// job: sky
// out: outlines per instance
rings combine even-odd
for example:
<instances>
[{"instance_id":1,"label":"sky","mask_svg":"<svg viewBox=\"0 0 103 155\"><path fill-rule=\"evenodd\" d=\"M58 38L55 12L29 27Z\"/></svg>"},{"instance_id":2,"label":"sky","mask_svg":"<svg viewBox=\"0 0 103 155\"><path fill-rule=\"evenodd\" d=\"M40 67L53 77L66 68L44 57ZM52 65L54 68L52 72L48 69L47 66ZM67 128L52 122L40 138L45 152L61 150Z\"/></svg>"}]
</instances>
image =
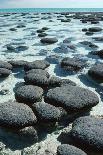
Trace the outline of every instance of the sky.
<instances>
[{"instance_id":1,"label":"sky","mask_svg":"<svg viewBox=\"0 0 103 155\"><path fill-rule=\"evenodd\" d=\"M103 8L103 0L0 0L0 8Z\"/></svg>"}]
</instances>

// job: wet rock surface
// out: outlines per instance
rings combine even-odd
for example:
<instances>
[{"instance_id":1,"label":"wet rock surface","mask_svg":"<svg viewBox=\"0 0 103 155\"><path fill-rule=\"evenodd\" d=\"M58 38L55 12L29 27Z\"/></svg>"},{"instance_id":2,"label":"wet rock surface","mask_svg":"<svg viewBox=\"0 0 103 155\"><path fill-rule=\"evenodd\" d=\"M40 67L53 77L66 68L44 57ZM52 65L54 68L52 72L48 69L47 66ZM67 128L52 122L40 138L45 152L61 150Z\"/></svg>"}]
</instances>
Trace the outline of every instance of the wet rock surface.
<instances>
[{"instance_id":1,"label":"wet rock surface","mask_svg":"<svg viewBox=\"0 0 103 155\"><path fill-rule=\"evenodd\" d=\"M97 64L96 63L93 67L92 66L88 72L89 76L93 78L93 79L98 81L103 82L103 64L101 63Z\"/></svg>"},{"instance_id":2,"label":"wet rock surface","mask_svg":"<svg viewBox=\"0 0 103 155\"><path fill-rule=\"evenodd\" d=\"M76 72L84 68L86 64L80 60L75 58L64 58L61 62L61 67L64 69L68 71L75 71Z\"/></svg>"},{"instance_id":3,"label":"wet rock surface","mask_svg":"<svg viewBox=\"0 0 103 155\"><path fill-rule=\"evenodd\" d=\"M45 69L50 66L49 62L48 62L45 60L35 60L37 61L27 63L24 67L24 70L27 71L31 69Z\"/></svg>"},{"instance_id":4,"label":"wet rock surface","mask_svg":"<svg viewBox=\"0 0 103 155\"><path fill-rule=\"evenodd\" d=\"M78 145L80 142L80 144L85 146L88 150L88 148L90 149L91 147L92 151L94 149L100 151L102 151L103 153L103 138L102 136L103 132L102 134L103 130L102 131L103 123L103 119L99 118L97 118L90 116L86 116L88 117L83 117L79 118L73 122L73 127L71 131L72 137L73 135L74 140L78 141Z\"/></svg>"},{"instance_id":5,"label":"wet rock surface","mask_svg":"<svg viewBox=\"0 0 103 155\"><path fill-rule=\"evenodd\" d=\"M25 74L24 79L27 84L30 84L42 87L44 87L48 85L49 75L49 73L47 71L39 69L34 69L32 70L31 70Z\"/></svg>"},{"instance_id":6,"label":"wet rock surface","mask_svg":"<svg viewBox=\"0 0 103 155\"><path fill-rule=\"evenodd\" d=\"M15 96L16 100L19 102L21 102L29 104L29 105L34 103L37 102L41 101L42 100L43 90L42 88L36 86L28 85L24 85L26 86L21 86L21 87L16 89Z\"/></svg>"},{"instance_id":7,"label":"wet rock surface","mask_svg":"<svg viewBox=\"0 0 103 155\"><path fill-rule=\"evenodd\" d=\"M47 44L53 44L57 42L58 42L57 38L44 38L40 40L42 42L40 43Z\"/></svg>"},{"instance_id":8,"label":"wet rock surface","mask_svg":"<svg viewBox=\"0 0 103 155\"><path fill-rule=\"evenodd\" d=\"M85 152L73 146L67 144L64 144L60 145L57 149L57 155L87 155Z\"/></svg>"},{"instance_id":9,"label":"wet rock surface","mask_svg":"<svg viewBox=\"0 0 103 155\"><path fill-rule=\"evenodd\" d=\"M2 61L0 61L0 68L4 68L7 69L12 70L12 65L10 63Z\"/></svg>"},{"instance_id":10,"label":"wet rock surface","mask_svg":"<svg viewBox=\"0 0 103 155\"><path fill-rule=\"evenodd\" d=\"M27 105L21 104L23 103L11 102L10 101L6 103L0 103L0 125L1 127L14 128L14 129L21 128L29 126L34 125L37 121L36 117L31 108L30 109Z\"/></svg>"},{"instance_id":11,"label":"wet rock surface","mask_svg":"<svg viewBox=\"0 0 103 155\"><path fill-rule=\"evenodd\" d=\"M92 108L94 106L95 106L99 103L99 99L98 99L97 95L87 89L82 88L68 85L67 86L63 86L59 88L59 87L52 89L49 90L46 97L45 96L45 101L48 103L52 104L56 106L60 106L64 108L69 111L80 111L80 110Z\"/></svg>"},{"instance_id":12,"label":"wet rock surface","mask_svg":"<svg viewBox=\"0 0 103 155\"><path fill-rule=\"evenodd\" d=\"M0 68L0 77L3 78L7 77L11 74L11 70L9 70L5 68Z\"/></svg>"},{"instance_id":13,"label":"wet rock surface","mask_svg":"<svg viewBox=\"0 0 103 155\"><path fill-rule=\"evenodd\" d=\"M33 108L32 108L40 122L44 123L48 122L49 123L58 121L61 115L61 113L58 107L57 109L56 107L49 104L42 102L37 103L33 104Z\"/></svg>"}]
</instances>

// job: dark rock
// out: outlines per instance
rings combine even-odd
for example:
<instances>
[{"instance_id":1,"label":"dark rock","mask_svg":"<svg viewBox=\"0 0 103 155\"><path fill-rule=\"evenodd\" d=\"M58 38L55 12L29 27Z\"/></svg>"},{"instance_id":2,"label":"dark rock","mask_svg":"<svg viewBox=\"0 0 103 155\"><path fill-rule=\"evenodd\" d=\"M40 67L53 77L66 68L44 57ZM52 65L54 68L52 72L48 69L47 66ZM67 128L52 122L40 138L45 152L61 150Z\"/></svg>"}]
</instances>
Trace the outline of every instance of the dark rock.
<instances>
[{"instance_id":1,"label":"dark rock","mask_svg":"<svg viewBox=\"0 0 103 155\"><path fill-rule=\"evenodd\" d=\"M15 132L19 137L20 140L29 142L30 144L30 141L33 141L33 143L38 141L38 134L35 128L31 126L27 127L26 127L22 129L15 131ZM12 132L13 132L13 131L12 130Z\"/></svg>"},{"instance_id":2,"label":"dark rock","mask_svg":"<svg viewBox=\"0 0 103 155\"><path fill-rule=\"evenodd\" d=\"M57 122L60 117L61 112L60 112L59 108L53 106L49 104L42 102L38 102L40 103L36 103L32 105L32 108L36 115L38 120L42 123L48 123L46 122L50 123L53 122Z\"/></svg>"},{"instance_id":3,"label":"dark rock","mask_svg":"<svg viewBox=\"0 0 103 155\"><path fill-rule=\"evenodd\" d=\"M25 74L24 79L27 84L30 84L42 87L47 87L48 85L49 76L48 72L44 71L46 70L36 69L32 69L34 70L31 70Z\"/></svg>"},{"instance_id":4,"label":"dark rock","mask_svg":"<svg viewBox=\"0 0 103 155\"><path fill-rule=\"evenodd\" d=\"M12 31L16 31L18 29L14 28L11 28L8 30Z\"/></svg>"},{"instance_id":5,"label":"dark rock","mask_svg":"<svg viewBox=\"0 0 103 155\"><path fill-rule=\"evenodd\" d=\"M53 44L57 42L58 42L57 38L44 38L40 40L42 42L40 43L47 44Z\"/></svg>"},{"instance_id":6,"label":"dark rock","mask_svg":"<svg viewBox=\"0 0 103 155\"><path fill-rule=\"evenodd\" d=\"M3 68L7 69L12 70L12 65L9 63L4 61L0 61L0 68Z\"/></svg>"},{"instance_id":7,"label":"dark rock","mask_svg":"<svg viewBox=\"0 0 103 155\"><path fill-rule=\"evenodd\" d=\"M94 79L98 81L99 81L103 82L103 64L101 63L97 64L96 63L93 67L92 66L88 72L89 76L90 76Z\"/></svg>"},{"instance_id":8,"label":"dark rock","mask_svg":"<svg viewBox=\"0 0 103 155\"><path fill-rule=\"evenodd\" d=\"M78 148L74 146L67 144L63 144L59 146L58 145L57 151L57 155L87 155L85 152Z\"/></svg>"},{"instance_id":9,"label":"dark rock","mask_svg":"<svg viewBox=\"0 0 103 155\"><path fill-rule=\"evenodd\" d=\"M22 28L27 27L23 24L20 24L16 27L18 28Z\"/></svg>"},{"instance_id":10,"label":"dark rock","mask_svg":"<svg viewBox=\"0 0 103 155\"><path fill-rule=\"evenodd\" d=\"M22 128L34 125L37 121L36 117L33 112L31 108L28 106L24 104L15 102L10 102L10 101L6 103L0 103L0 126L2 127L13 128L17 129L18 128Z\"/></svg>"},{"instance_id":11,"label":"dark rock","mask_svg":"<svg viewBox=\"0 0 103 155\"><path fill-rule=\"evenodd\" d=\"M15 47L14 47L11 45L7 45L6 48L7 46L7 50L11 51L15 51Z\"/></svg>"},{"instance_id":12,"label":"dark rock","mask_svg":"<svg viewBox=\"0 0 103 155\"><path fill-rule=\"evenodd\" d=\"M54 87L58 87L66 85L71 85L76 86L76 84L72 81L68 79L62 79L58 77L52 76L49 80L49 85L51 88Z\"/></svg>"},{"instance_id":13,"label":"dark rock","mask_svg":"<svg viewBox=\"0 0 103 155\"><path fill-rule=\"evenodd\" d=\"M9 94L9 90L7 89L3 89L0 91L0 95L5 95Z\"/></svg>"},{"instance_id":14,"label":"dark rock","mask_svg":"<svg viewBox=\"0 0 103 155\"><path fill-rule=\"evenodd\" d=\"M42 29L39 29L38 31L37 29L37 33L42 33L46 31Z\"/></svg>"},{"instance_id":15,"label":"dark rock","mask_svg":"<svg viewBox=\"0 0 103 155\"><path fill-rule=\"evenodd\" d=\"M66 46L63 44L61 46L57 47L53 50L55 53L62 53L66 54L70 52L70 49Z\"/></svg>"},{"instance_id":16,"label":"dark rock","mask_svg":"<svg viewBox=\"0 0 103 155\"><path fill-rule=\"evenodd\" d=\"M9 70L5 68L0 68L0 78L3 77L1 78L7 77L11 74L11 70Z\"/></svg>"},{"instance_id":17,"label":"dark rock","mask_svg":"<svg viewBox=\"0 0 103 155\"><path fill-rule=\"evenodd\" d=\"M82 148L82 146L86 147L86 149L94 150L98 150L98 152L103 152L103 119L94 117L92 116L88 116L84 117L81 117L74 121L73 126L71 133L72 136L75 142L75 143L77 142Z\"/></svg>"},{"instance_id":18,"label":"dark rock","mask_svg":"<svg viewBox=\"0 0 103 155\"><path fill-rule=\"evenodd\" d=\"M36 102L38 102L42 100L43 90L42 88L36 86L28 85L24 85L26 86L22 86L16 89L15 93L15 97L18 102L22 102L27 104L30 105Z\"/></svg>"},{"instance_id":19,"label":"dark rock","mask_svg":"<svg viewBox=\"0 0 103 155\"><path fill-rule=\"evenodd\" d=\"M91 32L98 32L102 31L102 28L98 27L94 27L87 29Z\"/></svg>"},{"instance_id":20,"label":"dark rock","mask_svg":"<svg viewBox=\"0 0 103 155\"><path fill-rule=\"evenodd\" d=\"M16 61L12 60L8 62L14 67L12 68L17 68L24 67L25 66L27 62L23 60L20 60Z\"/></svg>"},{"instance_id":21,"label":"dark rock","mask_svg":"<svg viewBox=\"0 0 103 155\"><path fill-rule=\"evenodd\" d=\"M39 32L38 37L44 37L48 35L45 33L40 33Z\"/></svg>"},{"instance_id":22,"label":"dark rock","mask_svg":"<svg viewBox=\"0 0 103 155\"><path fill-rule=\"evenodd\" d=\"M96 21L91 21L91 24L98 24L100 22Z\"/></svg>"},{"instance_id":23,"label":"dark rock","mask_svg":"<svg viewBox=\"0 0 103 155\"><path fill-rule=\"evenodd\" d=\"M45 30L43 31L50 29L47 27L43 27L42 30Z\"/></svg>"},{"instance_id":24,"label":"dark rock","mask_svg":"<svg viewBox=\"0 0 103 155\"><path fill-rule=\"evenodd\" d=\"M89 53L93 55L98 55L99 57L103 59L103 50L98 50L100 51L93 51Z\"/></svg>"},{"instance_id":25,"label":"dark rock","mask_svg":"<svg viewBox=\"0 0 103 155\"><path fill-rule=\"evenodd\" d=\"M24 51L28 49L29 47L21 45L21 46L16 47L16 50L19 51Z\"/></svg>"},{"instance_id":26,"label":"dark rock","mask_svg":"<svg viewBox=\"0 0 103 155\"><path fill-rule=\"evenodd\" d=\"M43 69L43 70L50 66L50 63L45 60L37 60L33 62L29 62L24 66L24 70L27 71L33 69Z\"/></svg>"},{"instance_id":27,"label":"dark rock","mask_svg":"<svg viewBox=\"0 0 103 155\"><path fill-rule=\"evenodd\" d=\"M82 20L82 23L87 23L87 21L86 20Z\"/></svg>"},{"instance_id":28,"label":"dark rock","mask_svg":"<svg viewBox=\"0 0 103 155\"><path fill-rule=\"evenodd\" d=\"M63 43L67 44L71 43L72 38L65 38L67 39L63 40Z\"/></svg>"},{"instance_id":29,"label":"dark rock","mask_svg":"<svg viewBox=\"0 0 103 155\"><path fill-rule=\"evenodd\" d=\"M88 31L84 34L90 36L94 34L95 33L91 32Z\"/></svg>"},{"instance_id":30,"label":"dark rock","mask_svg":"<svg viewBox=\"0 0 103 155\"><path fill-rule=\"evenodd\" d=\"M68 58L64 58L61 62L61 67L66 70L69 71L76 71L76 72L84 68L86 64L87 63L83 62L80 60L76 58L72 58L66 57Z\"/></svg>"},{"instance_id":31,"label":"dark rock","mask_svg":"<svg viewBox=\"0 0 103 155\"><path fill-rule=\"evenodd\" d=\"M90 48L94 48L94 49L99 47L91 42L87 41L84 41L79 43Z\"/></svg>"},{"instance_id":32,"label":"dark rock","mask_svg":"<svg viewBox=\"0 0 103 155\"><path fill-rule=\"evenodd\" d=\"M82 30L83 32L87 32L89 30L87 28L83 28Z\"/></svg>"},{"instance_id":33,"label":"dark rock","mask_svg":"<svg viewBox=\"0 0 103 155\"><path fill-rule=\"evenodd\" d=\"M72 20L68 19L61 19L61 22L70 22Z\"/></svg>"},{"instance_id":34,"label":"dark rock","mask_svg":"<svg viewBox=\"0 0 103 155\"><path fill-rule=\"evenodd\" d=\"M103 41L103 37L94 37L92 38L96 41Z\"/></svg>"},{"instance_id":35,"label":"dark rock","mask_svg":"<svg viewBox=\"0 0 103 155\"><path fill-rule=\"evenodd\" d=\"M67 85L65 86L59 87L53 88L55 89L50 89L45 97L45 102L52 104L52 105L62 107L70 112L76 112L89 109L93 107L94 106L96 106L99 102L98 96L94 93L91 91L90 90L75 86Z\"/></svg>"},{"instance_id":36,"label":"dark rock","mask_svg":"<svg viewBox=\"0 0 103 155\"><path fill-rule=\"evenodd\" d=\"M60 62L62 58L61 56L57 55L49 55L51 56L47 56L46 59L49 63L54 64L56 64L60 63Z\"/></svg>"}]
</instances>

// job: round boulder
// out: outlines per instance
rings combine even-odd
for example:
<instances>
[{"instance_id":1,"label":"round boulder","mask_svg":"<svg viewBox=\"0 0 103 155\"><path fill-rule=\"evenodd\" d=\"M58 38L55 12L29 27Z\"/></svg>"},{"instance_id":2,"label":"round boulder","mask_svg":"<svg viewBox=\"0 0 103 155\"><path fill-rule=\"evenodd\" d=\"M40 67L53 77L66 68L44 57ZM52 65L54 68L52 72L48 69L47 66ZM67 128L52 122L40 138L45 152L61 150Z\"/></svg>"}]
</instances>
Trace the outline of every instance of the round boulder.
<instances>
[{"instance_id":1,"label":"round boulder","mask_svg":"<svg viewBox=\"0 0 103 155\"><path fill-rule=\"evenodd\" d=\"M62 79L58 77L52 76L49 80L49 86L52 87L57 87L66 85L70 85L77 86L75 85L77 84L72 81L68 79Z\"/></svg>"},{"instance_id":2,"label":"round boulder","mask_svg":"<svg viewBox=\"0 0 103 155\"><path fill-rule=\"evenodd\" d=\"M17 68L24 67L25 66L27 62L23 60L14 61L12 60L8 62L14 67L12 68Z\"/></svg>"},{"instance_id":3,"label":"round boulder","mask_svg":"<svg viewBox=\"0 0 103 155\"><path fill-rule=\"evenodd\" d=\"M66 70L69 71L73 71L71 72L75 71L76 72L84 68L86 64L86 63L76 58L72 58L66 57L68 58L64 58L61 62L61 67Z\"/></svg>"},{"instance_id":4,"label":"round boulder","mask_svg":"<svg viewBox=\"0 0 103 155\"><path fill-rule=\"evenodd\" d=\"M27 84L30 84L42 87L44 87L48 86L49 74L47 71L40 69L33 69L29 71L25 74L24 79Z\"/></svg>"},{"instance_id":5,"label":"round boulder","mask_svg":"<svg viewBox=\"0 0 103 155\"><path fill-rule=\"evenodd\" d=\"M4 68L0 68L0 77L3 78L7 77L11 74L11 70L6 69Z\"/></svg>"},{"instance_id":6,"label":"round boulder","mask_svg":"<svg viewBox=\"0 0 103 155\"><path fill-rule=\"evenodd\" d=\"M102 31L102 28L98 27L92 27L88 29L90 32L98 32Z\"/></svg>"},{"instance_id":7,"label":"round boulder","mask_svg":"<svg viewBox=\"0 0 103 155\"><path fill-rule=\"evenodd\" d=\"M0 126L10 128L22 128L34 125L37 121L36 117L33 112L31 108L28 106L24 104L15 102L9 102L11 101L4 103L0 103Z\"/></svg>"},{"instance_id":8,"label":"round boulder","mask_svg":"<svg viewBox=\"0 0 103 155\"><path fill-rule=\"evenodd\" d=\"M101 63L97 64L96 63L93 67L92 66L88 72L89 76L90 76L95 80L103 82L103 64Z\"/></svg>"},{"instance_id":9,"label":"round boulder","mask_svg":"<svg viewBox=\"0 0 103 155\"><path fill-rule=\"evenodd\" d=\"M57 155L87 155L85 152L78 148L74 146L67 144L63 144L59 146L58 145L57 151Z\"/></svg>"},{"instance_id":10,"label":"round boulder","mask_svg":"<svg viewBox=\"0 0 103 155\"><path fill-rule=\"evenodd\" d=\"M44 37L48 35L45 33L40 33L39 32L38 37Z\"/></svg>"},{"instance_id":11,"label":"round boulder","mask_svg":"<svg viewBox=\"0 0 103 155\"><path fill-rule=\"evenodd\" d=\"M12 65L10 63L2 61L0 61L0 68L4 68L7 69L12 70Z\"/></svg>"},{"instance_id":12,"label":"round boulder","mask_svg":"<svg viewBox=\"0 0 103 155\"><path fill-rule=\"evenodd\" d=\"M31 69L43 69L43 70L50 66L50 63L45 60L35 60L37 61L27 63L24 67L24 70L27 71Z\"/></svg>"},{"instance_id":13,"label":"round boulder","mask_svg":"<svg viewBox=\"0 0 103 155\"><path fill-rule=\"evenodd\" d=\"M57 38L43 38L39 41L41 41L41 43L46 44L53 44L57 42L58 42Z\"/></svg>"},{"instance_id":14,"label":"round boulder","mask_svg":"<svg viewBox=\"0 0 103 155\"><path fill-rule=\"evenodd\" d=\"M45 97L45 102L52 104L55 106L57 106L62 107L70 112L70 111L73 112L77 112L83 110L87 110L93 107L94 106L96 106L99 102L98 96L93 92L90 91L90 90L83 88L75 86L67 85L65 86L59 87L53 88L55 89L50 89Z\"/></svg>"},{"instance_id":15,"label":"round boulder","mask_svg":"<svg viewBox=\"0 0 103 155\"><path fill-rule=\"evenodd\" d=\"M92 116L87 116L85 117L81 117L74 121L73 126L71 133L73 138L76 141L74 142L79 142L77 143L81 145L79 146L85 146L87 148L91 148L93 150L98 150L98 152L99 152L103 151L103 119L94 117Z\"/></svg>"},{"instance_id":16,"label":"round boulder","mask_svg":"<svg viewBox=\"0 0 103 155\"><path fill-rule=\"evenodd\" d=\"M49 104L43 102L39 102L39 103L32 104L34 105L32 107L34 108L32 108L36 115L38 120L43 123L48 122L49 123L58 121L59 117L60 119L61 111L59 110L60 109Z\"/></svg>"},{"instance_id":17,"label":"round boulder","mask_svg":"<svg viewBox=\"0 0 103 155\"><path fill-rule=\"evenodd\" d=\"M23 86L22 86L16 89L15 93L15 97L18 102L22 102L30 105L36 102L38 102L42 100L43 90L42 88L35 86L29 85L25 85Z\"/></svg>"}]
</instances>

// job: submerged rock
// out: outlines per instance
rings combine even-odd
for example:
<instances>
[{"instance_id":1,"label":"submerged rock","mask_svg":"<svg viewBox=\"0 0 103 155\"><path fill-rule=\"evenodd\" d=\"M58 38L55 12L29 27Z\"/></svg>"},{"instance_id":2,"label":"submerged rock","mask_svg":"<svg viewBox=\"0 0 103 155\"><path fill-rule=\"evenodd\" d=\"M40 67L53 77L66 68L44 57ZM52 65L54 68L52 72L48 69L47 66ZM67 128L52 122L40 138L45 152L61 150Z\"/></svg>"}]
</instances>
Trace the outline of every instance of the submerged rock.
<instances>
[{"instance_id":1,"label":"submerged rock","mask_svg":"<svg viewBox=\"0 0 103 155\"><path fill-rule=\"evenodd\" d=\"M98 50L100 51L93 51L89 53L93 55L98 55L99 57L103 59L103 50Z\"/></svg>"},{"instance_id":2,"label":"submerged rock","mask_svg":"<svg viewBox=\"0 0 103 155\"><path fill-rule=\"evenodd\" d=\"M90 32L98 32L102 31L102 28L98 27L92 27L88 29Z\"/></svg>"},{"instance_id":3,"label":"submerged rock","mask_svg":"<svg viewBox=\"0 0 103 155\"><path fill-rule=\"evenodd\" d=\"M63 144L59 146L58 145L57 151L57 155L87 155L85 152L78 148L74 146L67 144Z\"/></svg>"},{"instance_id":4,"label":"submerged rock","mask_svg":"<svg viewBox=\"0 0 103 155\"><path fill-rule=\"evenodd\" d=\"M64 58L61 62L61 67L66 70L69 71L76 71L76 72L84 68L86 64L86 63L76 58L72 58L66 57L68 58Z\"/></svg>"},{"instance_id":5,"label":"submerged rock","mask_svg":"<svg viewBox=\"0 0 103 155\"><path fill-rule=\"evenodd\" d=\"M85 146L86 149L94 150L98 150L98 152L103 152L103 119L90 116L85 116L87 117L81 117L74 121L73 123L73 127L71 131L71 134L76 144L76 142L78 143L80 147Z\"/></svg>"},{"instance_id":6,"label":"submerged rock","mask_svg":"<svg viewBox=\"0 0 103 155\"><path fill-rule=\"evenodd\" d=\"M58 42L57 38L44 38L40 40L42 42L40 43L47 44L53 44L57 42Z\"/></svg>"},{"instance_id":7,"label":"submerged rock","mask_svg":"<svg viewBox=\"0 0 103 155\"><path fill-rule=\"evenodd\" d=\"M27 71L33 69L45 69L50 66L49 62L48 62L45 60L37 60L33 62L29 62L24 66L24 70Z\"/></svg>"},{"instance_id":8,"label":"submerged rock","mask_svg":"<svg viewBox=\"0 0 103 155\"><path fill-rule=\"evenodd\" d=\"M96 49L98 48L98 46L91 42L87 41L83 41L79 43L89 48Z\"/></svg>"},{"instance_id":9,"label":"submerged rock","mask_svg":"<svg viewBox=\"0 0 103 155\"><path fill-rule=\"evenodd\" d=\"M27 104L30 105L36 102L38 102L42 100L43 90L42 88L36 86L28 85L24 85L26 86L22 86L16 89L15 96L15 97L18 102L22 102Z\"/></svg>"},{"instance_id":10,"label":"submerged rock","mask_svg":"<svg viewBox=\"0 0 103 155\"><path fill-rule=\"evenodd\" d=\"M45 97L45 102L49 103L55 106L63 107L65 109L70 112L76 112L84 110L86 110L90 109L95 106L99 103L99 99L97 95L93 92L87 89L82 88L80 87L68 85L60 87L53 88L55 89L50 89Z\"/></svg>"},{"instance_id":11,"label":"submerged rock","mask_svg":"<svg viewBox=\"0 0 103 155\"><path fill-rule=\"evenodd\" d=\"M17 68L24 67L27 63L27 61L21 60L16 61L12 60L8 62L14 67L12 68Z\"/></svg>"},{"instance_id":12,"label":"submerged rock","mask_svg":"<svg viewBox=\"0 0 103 155\"><path fill-rule=\"evenodd\" d=\"M103 82L103 64L101 63L97 64L96 63L93 67L92 66L88 72L89 76L90 76L94 79L98 81L98 80L102 82Z\"/></svg>"},{"instance_id":13,"label":"submerged rock","mask_svg":"<svg viewBox=\"0 0 103 155\"><path fill-rule=\"evenodd\" d=\"M10 70L12 70L12 65L9 63L4 61L0 61L0 68L4 68Z\"/></svg>"},{"instance_id":14,"label":"submerged rock","mask_svg":"<svg viewBox=\"0 0 103 155\"><path fill-rule=\"evenodd\" d=\"M38 37L44 37L48 35L45 33L40 33L39 32Z\"/></svg>"},{"instance_id":15,"label":"submerged rock","mask_svg":"<svg viewBox=\"0 0 103 155\"><path fill-rule=\"evenodd\" d=\"M9 76L11 74L11 70L9 70L5 68L0 68L0 78L4 78Z\"/></svg>"},{"instance_id":16,"label":"submerged rock","mask_svg":"<svg viewBox=\"0 0 103 155\"><path fill-rule=\"evenodd\" d=\"M11 101L4 103L0 103L0 126L2 127L13 128L17 129L18 128L22 128L34 125L37 121L36 117L31 108L28 106L24 104L15 102L9 102Z\"/></svg>"},{"instance_id":17,"label":"submerged rock","mask_svg":"<svg viewBox=\"0 0 103 155\"><path fill-rule=\"evenodd\" d=\"M96 41L103 41L103 37L94 37L92 38Z\"/></svg>"},{"instance_id":18,"label":"submerged rock","mask_svg":"<svg viewBox=\"0 0 103 155\"><path fill-rule=\"evenodd\" d=\"M71 85L76 86L76 85L77 84L72 81L68 79L62 79L58 77L54 76L52 76L49 80L49 87L52 87L50 88L54 87L58 87L67 85Z\"/></svg>"},{"instance_id":19,"label":"submerged rock","mask_svg":"<svg viewBox=\"0 0 103 155\"><path fill-rule=\"evenodd\" d=\"M27 50L27 49L30 47L26 46L21 45L21 46L16 47L16 51L18 51L18 52Z\"/></svg>"}]
</instances>

